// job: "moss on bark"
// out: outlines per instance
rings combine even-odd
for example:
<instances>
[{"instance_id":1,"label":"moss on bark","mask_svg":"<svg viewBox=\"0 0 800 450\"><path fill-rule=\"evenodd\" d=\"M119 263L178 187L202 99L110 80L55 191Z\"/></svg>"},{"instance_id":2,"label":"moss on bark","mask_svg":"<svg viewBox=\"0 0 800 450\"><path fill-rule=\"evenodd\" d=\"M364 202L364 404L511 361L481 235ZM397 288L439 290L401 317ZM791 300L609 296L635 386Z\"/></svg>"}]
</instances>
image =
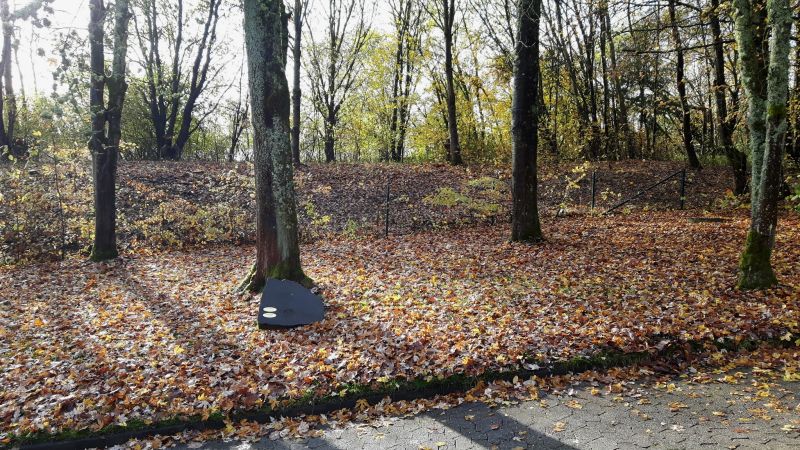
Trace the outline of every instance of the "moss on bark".
<instances>
[{"instance_id":1,"label":"moss on bark","mask_svg":"<svg viewBox=\"0 0 800 450\"><path fill-rule=\"evenodd\" d=\"M738 287L746 290L767 288L777 284L777 279L771 266L770 261L772 249L769 236L764 236L755 231L750 231L747 238L744 251L741 257L740 264L740 273Z\"/></svg>"},{"instance_id":2,"label":"moss on bark","mask_svg":"<svg viewBox=\"0 0 800 450\"><path fill-rule=\"evenodd\" d=\"M263 291L266 281L271 278L282 280L287 280L296 282L309 289L314 286L313 280L306 275L300 268L293 269L290 264L279 264L267 271L265 277L257 277L257 271L255 263L244 279L236 289L237 292L250 292L255 293Z\"/></svg>"},{"instance_id":3,"label":"moss on bark","mask_svg":"<svg viewBox=\"0 0 800 450\"><path fill-rule=\"evenodd\" d=\"M111 260L115 259L119 256L116 248L111 249L107 250L101 250L94 246L90 256L90 260L94 262L99 262Z\"/></svg>"}]
</instances>

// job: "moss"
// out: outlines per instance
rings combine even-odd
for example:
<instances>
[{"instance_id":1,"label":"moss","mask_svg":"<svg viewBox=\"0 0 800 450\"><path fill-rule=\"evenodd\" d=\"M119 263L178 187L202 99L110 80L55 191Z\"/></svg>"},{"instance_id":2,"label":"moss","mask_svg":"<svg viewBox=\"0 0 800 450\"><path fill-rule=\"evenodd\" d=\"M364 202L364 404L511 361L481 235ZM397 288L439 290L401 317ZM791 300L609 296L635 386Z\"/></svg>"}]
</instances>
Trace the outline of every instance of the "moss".
<instances>
[{"instance_id":1,"label":"moss","mask_svg":"<svg viewBox=\"0 0 800 450\"><path fill-rule=\"evenodd\" d=\"M299 265L295 267L287 262L283 261L270 269L267 274L267 278L273 278L281 280L285 280L294 281L302 285L307 288L310 288L314 286L314 282L309 277L305 275L302 269Z\"/></svg>"},{"instance_id":2,"label":"moss","mask_svg":"<svg viewBox=\"0 0 800 450\"><path fill-rule=\"evenodd\" d=\"M236 292L248 292L257 293L263 291L266 279L272 278L282 280L287 280L294 281L309 289L315 285L312 279L305 275L301 267L293 268L286 262L281 262L268 271L264 279L259 281L256 276L256 267L255 263L244 279L236 289Z\"/></svg>"},{"instance_id":3,"label":"moss","mask_svg":"<svg viewBox=\"0 0 800 450\"><path fill-rule=\"evenodd\" d=\"M767 117L772 120L782 119L786 116L786 112L787 108L786 104L777 104L769 103L768 108Z\"/></svg>"},{"instance_id":4,"label":"moss","mask_svg":"<svg viewBox=\"0 0 800 450\"><path fill-rule=\"evenodd\" d=\"M111 260L115 259L119 256L118 252L116 248L101 250L94 246L90 256L90 260L94 262L99 262Z\"/></svg>"},{"instance_id":5,"label":"moss","mask_svg":"<svg viewBox=\"0 0 800 450\"><path fill-rule=\"evenodd\" d=\"M777 279L770 263L772 248L770 242L770 238L754 231L750 231L747 237L745 248L740 260L740 274L738 286L741 289L747 290L768 288L777 284Z\"/></svg>"},{"instance_id":6,"label":"moss","mask_svg":"<svg viewBox=\"0 0 800 450\"><path fill-rule=\"evenodd\" d=\"M544 376L583 372L589 370L628 366L645 362L654 358L664 358L668 360L683 348L675 342L657 353L641 352L628 354L611 348L592 355L555 363L542 369L533 370L521 369L501 371L489 371L475 376L456 374L441 378L426 377L413 379L396 378L383 383L374 382L369 384L353 383L344 385L333 395L317 396L314 389L306 390L301 397L281 402L281 406L274 408L267 406L256 410L238 411L228 414L216 410L206 419L196 416L181 416L149 424L139 420L129 420L127 426L111 425L98 431L82 430L67 430L57 433L44 432L20 436L10 435L11 441L6 447L83 439L108 437L110 442L127 441L132 433L139 437L161 434L175 434L181 429L209 430L222 428L227 420L237 422L244 419L265 423L272 417L280 416L289 417L307 414L325 414L338 409L354 407L360 399L374 404L389 396L395 401L422 398L439 394L468 391L480 383L501 380L511 381L515 376L522 379L535 375ZM747 339L729 339L727 340L696 341L684 342L694 352L702 352L710 347L732 351L743 350L753 350L760 344L791 346L793 343L773 339L760 341Z\"/></svg>"}]
</instances>

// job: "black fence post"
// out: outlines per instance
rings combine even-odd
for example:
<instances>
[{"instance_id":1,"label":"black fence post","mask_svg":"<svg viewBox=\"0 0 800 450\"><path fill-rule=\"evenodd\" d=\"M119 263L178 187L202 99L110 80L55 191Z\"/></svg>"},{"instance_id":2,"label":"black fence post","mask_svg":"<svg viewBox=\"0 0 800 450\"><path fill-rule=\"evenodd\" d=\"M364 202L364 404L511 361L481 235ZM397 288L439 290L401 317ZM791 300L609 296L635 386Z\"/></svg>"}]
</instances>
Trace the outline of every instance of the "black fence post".
<instances>
[{"instance_id":1,"label":"black fence post","mask_svg":"<svg viewBox=\"0 0 800 450\"><path fill-rule=\"evenodd\" d=\"M680 192L680 209L683 210L685 206L685 197L686 191L685 193L686 183L686 169L685 169L681 171Z\"/></svg>"},{"instance_id":2,"label":"black fence post","mask_svg":"<svg viewBox=\"0 0 800 450\"><path fill-rule=\"evenodd\" d=\"M596 171L592 171L591 188L591 209L594 210L596 205L596 187L597 175Z\"/></svg>"},{"instance_id":3,"label":"black fence post","mask_svg":"<svg viewBox=\"0 0 800 450\"><path fill-rule=\"evenodd\" d=\"M385 221L385 238L388 238L389 234L389 227L390 205L390 189L391 177L387 178L386 194L386 198Z\"/></svg>"}]
</instances>

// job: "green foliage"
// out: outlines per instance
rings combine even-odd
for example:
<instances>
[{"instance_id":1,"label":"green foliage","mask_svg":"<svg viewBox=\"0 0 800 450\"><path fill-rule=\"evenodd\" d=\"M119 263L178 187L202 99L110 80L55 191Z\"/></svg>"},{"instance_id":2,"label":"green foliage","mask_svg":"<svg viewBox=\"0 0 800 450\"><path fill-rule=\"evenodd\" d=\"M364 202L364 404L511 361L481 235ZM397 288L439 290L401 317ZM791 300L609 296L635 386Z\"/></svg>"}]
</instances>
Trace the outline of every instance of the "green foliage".
<instances>
[{"instance_id":1,"label":"green foliage","mask_svg":"<svg viewBox=\"0 0 800 450\"><path fill-rule=\"evenodd\" d=\"M39 142L29 149L28 159L16 158L10 155L7 164L0 165L0 264L8 264L33 259L56 258L66 251L82 247L90 237L90 222L91 194L87 184L78 181L84 177L91 177L83 150L65 150L43 145ZM41 133L31 132L35 136Z\"/></svg>"},{"instance_id":2,"label":"green foliage","mask_svg":"<svg viewBox=\"0 0 800 450\"><path fill-rule=\"evenodd\" d=\"M800 176L796 176L794 180L793 193L789 198L790 204L794 210L800 213Z\"/></svg>"},{"instance_id":3,"label":"green foliage","mask_svg":"<svg viewBox=\"0 0 800 450\"><path fill-rule=\"evenodd\" d=\"M468 180L467 185L472 191L468 194L459 192L450 187L442 187L434 194L425 197L423 201L427 204L449 208L462 208L468 213L483 218L496 217L503 209L502 200L507 186L500 180L490 177Z\"/></svg>"},{"instance_id":4,"label":"green foliage","mask_svg":"<svg viewBox=\"0 0 800 450\"><path fill-rule=\"evenodd\" d=\"M244 232L248 227L250 219L246 212L238 209L229 204L218 204L207 207L199 206L183 199L176 199L159 204L154 214L142 220L135 221L132 225L135 234L156 248L180 248L193 245L234 241L242 241L245 237Z\"/></svg>"},{"instance_id":5,"label":"green foliage","mask_svg":"<svg viewBox=\"0 0 800 450\"><path fill-rule=\"evenodd\" d=\"M564 177L566 184L562 201L559 207L559 214L563 214L567 212L572 196L573 192L581 189L580 183L587 177L591 168L591 164L589 162L585 162L576 166Z\"/></svg>"}]
</instances>

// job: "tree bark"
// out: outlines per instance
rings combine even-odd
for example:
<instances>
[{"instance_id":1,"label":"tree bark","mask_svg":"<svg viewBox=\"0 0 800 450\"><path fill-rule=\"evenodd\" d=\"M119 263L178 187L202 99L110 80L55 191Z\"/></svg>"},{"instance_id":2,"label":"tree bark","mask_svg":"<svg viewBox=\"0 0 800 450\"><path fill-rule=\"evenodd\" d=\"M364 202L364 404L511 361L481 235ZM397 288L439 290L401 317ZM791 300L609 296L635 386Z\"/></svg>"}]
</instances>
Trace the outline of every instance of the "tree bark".
<instances>
[{"instance_id":1,"label":"tree bark","mask_svg":"<svg viewBox=\"0 0 800 450\"><path fill-rule=\"evenodd\" d=\"M292 137L291 141L292 149L292 159L295 164L300 164L300 129L301 109L302 93L300 81L301 72L302 40L302 23L304 11L304 4L303 0L295 0L295 4L293 14L294 35L293 58L294 63L293 70L292 112Z\"/></svg>"},{"instance_id":2,"label":"tree bark","mask_svg":"<svg viewBox=\"0 0 800 450\"><path fill-rule=\"evenodd\" d=\"M539 54L539 30L541 7L541 0L519 0L517 35L512 111L513 161L513 198L512 241L538 241L542 239L542 235L538 211L538 191L537 166L539 106L539 79L540 75Z\"/></svg>"},{"instance_id":3,"label":"tree bark","mask_svg":"<svg viewBox=\"0 0 800 450\"><path fill-rule=\"evenodd\" d=\"M684 147L687 154L690 167L697 169L702 168L696 153L693 142L693 132L691 120L691 113L686 92L685 67L683 45L677 23L676 4L676 0L669 0L668 4L673 40L676 50L676 81L682 113L682 130Z\"/></svg>"},{"instance_id":4,"label":"tree bark","mask_svg":"<svg viewBox=\"0 0 800 450\"><path fill-rule=\"evenodd\" d=\"M16 117L16 109L15 98L10 78L12 62L11 63L12 53L13 25L11 19L11 14L8 0L0 0L0 27L2 27L2 46L0 49L0 97L0 141L0 147L5 147L8 154L13 155L13 148L14 129ZM8 121L8 125L6 125L6 117Z\"/></svg>"},{"instance_id":5,"label":"tree bark","mask_svg":"<svg viewBox=\"0 0 800 450\"><path fill-rule=\"evenodd\" d=\"M301 268L289 124L290 96L285 71L288 47L288 17L285 13L282 0L244 0L245 25L245 39L248 58L248 66L254 139L254 156L257 214L257 254L254 269L242 287L254 291L262 290L268 278L286 279L308 284L309 280Z\"/></svg>"},{"instance_id":6,"label":"tree bark","mask_svg":"<svg viewBox=\"0 0 800 450\"><path fill-rule=\"evenodd\" d=\"M734 187L733 191L735 195L741 195L745 193L747 188L747 155L736 149L733 140L735 121L734 117L729 117L726 94L727 86L725 74L725 57L719 17L719 0L711 0L712 11L709 16L710 25L714 41L714 83L713 88L717 112L717 128L721 145L730 165L734 181Z\"/></svg>"},{"instance_id":7,"label":"tree bark","mask_svg":"<svg viewBox=\"0 0 800 450\"><path fill-rule=\"evenodd\" d=\"M122 110L127 87L125 79L128 35L128 24L130 17L128 0L117 0L115 4L114 49L110 76L105 75L104 38L104 25L106 13L102 0L91 0L89 29L91 78L90 89L91 135L88 145L92 155L95 217L94 238L91 256L92 261L100 261L117 258L118 254L116 243L116 217L115 188L121 127ZM108 103L106 106L104 96L108 88Z\"/></svg>"},{"instance_id":8,"label":"tree bark","mask_svg":"<svg viewBox=\"0 0 800 450\"><path fill-rule=\"evenodd\" d=\"M446 96L446 101L448 117L449 144L450 162L454 165L462 165L463 163L461 152L457 122L456 98L454 84L453 57L453 40L455 16L455 0L441 0L443 3L442 13L443 31L445 43L445 69L446 87L447 91Z\"/></svg>"},{"instance_id":9,"label":"tree bark","mask_svg":"<svg viewBox=\"0 0 800 450\"><path fill-rule=\"evenodd\" d=\"M753 165L751 196L752 200L751 225L740 262L739 288L752 289L767 288L778 283L771 264L771 256L775 243L778 214L778 203L782 181L781 167L783 154L784 139L787 127L786 115L787 107L790 39L792 16L788 0L735 0L736 15L735 22L737 43L741 56L742 76L749 100L748 123L750 130ZM771 30L768 46L766 40L766 31Z\"/></svg>"}]
</instances>

